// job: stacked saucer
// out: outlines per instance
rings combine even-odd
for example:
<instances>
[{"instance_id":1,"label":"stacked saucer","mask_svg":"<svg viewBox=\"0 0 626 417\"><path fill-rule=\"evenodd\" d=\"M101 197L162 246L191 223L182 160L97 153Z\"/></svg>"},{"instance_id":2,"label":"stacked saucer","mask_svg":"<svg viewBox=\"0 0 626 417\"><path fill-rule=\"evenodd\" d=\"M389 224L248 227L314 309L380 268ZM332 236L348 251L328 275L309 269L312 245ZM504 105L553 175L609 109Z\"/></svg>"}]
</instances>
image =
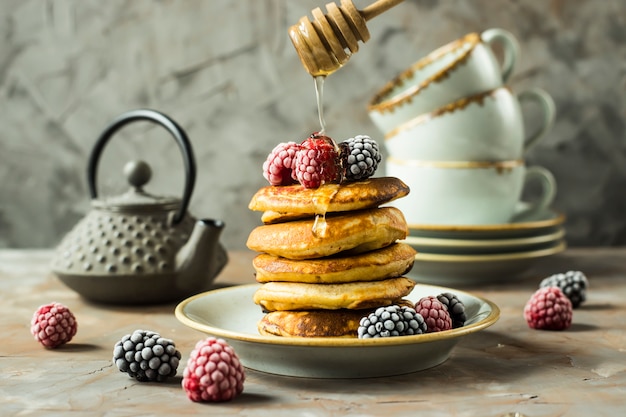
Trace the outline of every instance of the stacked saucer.
<instances>
[{"instance_id":1,"label":"stacked saucer","mask_svg":"<svg viewBox=\"0 0 626 417\"><path fill-rule=\"evenodd\" d=\"M506 224L476 225L409 225L409 235L404 241L418 251L415 264L408 276L419 282L447 285L467 285L497 282L506 282L520 277L538 260L561 252L566 248L564 222L566 216L551 209L547 209L533 214L533 217L515 220ZM526 208L521 203L518 210L522 211Z\"/></svg>"}]
</instances>

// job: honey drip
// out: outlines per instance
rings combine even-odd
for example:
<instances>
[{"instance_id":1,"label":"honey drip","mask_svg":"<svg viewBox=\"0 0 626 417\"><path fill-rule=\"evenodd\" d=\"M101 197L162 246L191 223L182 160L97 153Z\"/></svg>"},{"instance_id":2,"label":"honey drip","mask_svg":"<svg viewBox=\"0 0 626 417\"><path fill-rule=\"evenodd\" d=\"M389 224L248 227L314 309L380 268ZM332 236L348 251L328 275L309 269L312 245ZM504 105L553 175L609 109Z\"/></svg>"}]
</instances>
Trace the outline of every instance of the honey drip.
<instances>
[{"instance_id":1,"label":"honey drip","mask_svg":"<svg viewBox=\"0 0 626 417\"><path fill-rule=\"evenodd\" d=\"M327 236L327 225L326 218L325 214L316 214L314 222L312 228L312 233L314 237L319 238L323 238Z\"/></svg>"},{"instance_id":2,"label":"honey drip","mask_svg":"<svg viewBox=\"0 0 626 417\"><path fill-rule=\"evenodd\" d=\"M314 205L315 219L312 228L312 233L315 238L323 238L327 236L328 229L326 219L326 215L331 202L339 190L339 184L326 184L319 188L318 188L312 199L312 204Z\"/></svg>"}]
</instances>

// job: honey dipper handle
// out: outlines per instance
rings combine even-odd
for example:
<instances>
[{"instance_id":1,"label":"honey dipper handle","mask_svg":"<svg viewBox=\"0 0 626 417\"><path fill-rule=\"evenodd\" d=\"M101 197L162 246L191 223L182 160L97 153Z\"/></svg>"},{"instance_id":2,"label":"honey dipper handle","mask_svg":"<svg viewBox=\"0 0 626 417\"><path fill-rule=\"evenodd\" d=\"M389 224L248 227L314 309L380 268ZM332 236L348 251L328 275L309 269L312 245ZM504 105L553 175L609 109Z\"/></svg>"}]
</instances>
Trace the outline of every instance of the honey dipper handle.
<instances>
[{"instance_id":1,"label":"honey dipper handle","mask_svg":"<svg viewBox=\"0 0 626 417\"><path fill-rule=\"evenodd\" d=\"M379 15L402 2L404 0L379 0L374 3L366 7L360 12L363 18L367 21Z\"/></svg>"}]
</instances>

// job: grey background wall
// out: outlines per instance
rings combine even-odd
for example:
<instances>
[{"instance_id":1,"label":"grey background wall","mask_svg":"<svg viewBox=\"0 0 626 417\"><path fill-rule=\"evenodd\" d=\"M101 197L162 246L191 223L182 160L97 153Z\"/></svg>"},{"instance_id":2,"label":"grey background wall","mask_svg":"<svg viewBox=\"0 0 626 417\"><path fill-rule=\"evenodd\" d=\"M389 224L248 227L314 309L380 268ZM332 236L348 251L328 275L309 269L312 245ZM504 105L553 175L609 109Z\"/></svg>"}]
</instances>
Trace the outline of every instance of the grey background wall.
<instances>
[{"instance_id":1,"label":"grey background wall","mask_svg":"<svg viewBox=\"0 0 626 417\"><path fill-rule=\"evenodd\" d=\"M313 8L327 3L319 0L105 0L1 0L0 15L0 247L52 247L90 209L85 176L87 159L97 135L110 119L131 108L148 107L168 113L187 130L195 150L199 171L190 211L196 216L222 218L227 224L222 242L230 249L243 249L248 232L259 223L259 215L246 209L251 195L264 183L260 165L276 143L289 140L301 141L318 127L313 80L303 69L288 38L286 29ZM626 245L626 2L622 0L409 0L370 22L371 40L339 71L326 80L326 115L329 134L340 140L360 133L379 135L364 110L369 99L388 79L428 52L467 33L500 26L512 32L520 39L522 58L509 84L516 90L540 86L554 97L558 112L556 124L546 139L527 154L528 163L546 166L555 174L560 189L553 207L566 213L569 245ZM155 173L148 189L154 193L178 195L183 181L182 164L175 142L162 130L142 123L123 129L104 151L99 172L99 191L103 196L124 191L122 168L126 161L141 157L151 164ZM359 9L371 1L354 0ZM532 112L526 124L532 129Z\"/></svg>"}]
</instances>

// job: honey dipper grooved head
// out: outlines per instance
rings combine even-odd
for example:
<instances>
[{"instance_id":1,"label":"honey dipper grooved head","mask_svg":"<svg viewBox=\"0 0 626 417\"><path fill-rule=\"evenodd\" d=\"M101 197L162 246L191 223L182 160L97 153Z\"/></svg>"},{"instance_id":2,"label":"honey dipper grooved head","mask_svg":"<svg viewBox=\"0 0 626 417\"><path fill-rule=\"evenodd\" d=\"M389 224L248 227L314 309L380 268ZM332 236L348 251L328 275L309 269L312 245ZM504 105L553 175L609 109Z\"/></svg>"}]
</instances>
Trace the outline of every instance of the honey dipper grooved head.
<instances>
[{"instance_id":1,"label":"honey dipper grooved head","mask_svg":"<svg viewBox=\"0 0 626 417\"><path fill-rule=\"evenodd\" d=\"M358 41L366 42L370 38L365 19L350 0L341 0L341 7L333 3L326 4L327 14L323 13L319 7L312 11L313 22L306 17L302 17L297 24L292 26L289 30L289 35L304 67L313 76L326 76L343 66L350 59L350 54L358 51Z\"/></svg>"}]
</instances>

